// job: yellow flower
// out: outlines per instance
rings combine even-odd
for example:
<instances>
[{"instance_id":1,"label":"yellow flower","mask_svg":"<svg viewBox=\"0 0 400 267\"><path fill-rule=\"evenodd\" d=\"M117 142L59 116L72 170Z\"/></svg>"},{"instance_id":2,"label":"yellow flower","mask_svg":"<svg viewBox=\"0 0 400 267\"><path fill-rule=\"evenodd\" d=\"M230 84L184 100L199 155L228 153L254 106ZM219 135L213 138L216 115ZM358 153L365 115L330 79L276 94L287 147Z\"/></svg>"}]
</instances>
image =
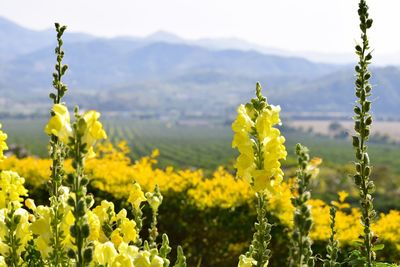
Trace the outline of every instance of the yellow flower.
<instances>
[{"instance_id":1,"label":"yellow flower","mask_svg":"<svg viewBox=\"0 0 400 267\"><path fill-rule=\"evenodd\" d=\"M128 201L136 211L140 209L140 205L143 201L147 200L146 199L140 185L138 183L134 183L132 188L131 189L129 194Z\"/></svg>"},{"instance_id":2,"label":"yellow flower","mask_svg":"<svg viewBox=\"0 0 400 267\"><path fill-rule=\"evenodd\" d=\"M36 209L36 206L33 199L28 198L28 199L25 200L25 206L29 209L33 211Z\"/></svg>"},{"instance_id":3,"label":"yellow flower","mask_svg":"<svg viewBox=\"0 0 400 267\"><path fill-rule=\"evenodd\" d=\"M140 251L137 255L134 260L134 266L143 267L163 267L164 265L164 260L160 257L158 255L154 255L154 253L150 253L149 251Z\"/></svg>"},{"instance_id":4,"label":"yellow flower","mask_svg":"<svg viewBox=\"0 0 400 267\"><path fill-rule=\"evenodd\" d=\"M94 153L92 148L95 143L98 140L105 139L108 137L107 136L100 121L98 121L99 117L100 117L100 113L92 110L87 112L83 115L83 118L85 122L85 130L83 136L83 143L86 143L88 147L90 153Z\"/></svg>"},{"instance_id":5,"label":"yellow flower","mask_svg":"<svg viewBox=\"0 0 400 267\"><path fill-rule=\"evenodd\" d=\"M161 205L163 198L159 193L155 192L147 192L145 195L149 204L153 211L158 211L159 206Z\"/></svg>"},{"instance_id":6,"label":"yellow flower","mask_svg":"<svg viewBox=\"0 0 400 267\"><path fill-rule=\"evenodd\" d=\"M118 250L120 254L123 254L129 256L129 258L133 261L138 254L139 252L139 248L133 245L128 245L127 243L123 242L119 245Z\"/></svg>"},{"instance_id":7,"label":"yellow flower","mask_svg":"<svg viewBox=\"0 0 400 267\"><path fill-rule=\"evenodd\" d=\"M45 132L49 135L53 135L58 137L62 142L66 144L68 143L68 138L73 135L72 134L72 128L70 124L70 116L68 110L66 106L62 104L54 104L52 110L54 114L50 119L48 123L45 127Z\"/></svg>"},{"instance_id":8,"label":"yellow flower","mask_svg":"<svg viewBox=\"0 0 400 267\"><path fill-rule=\"evenodd\" d=\"M322 163L322 159L317 157L311 159L309 163L306 168L306 172L310 174L312 179L317 177L319 173L319 169L318 166Z\"/></svg>"},{"instance_id":9,"label":"yellow flower","mask_svg":"<svg viewBox=\"0 0 400 267\"><path fill-rule=\"evenodd\" d=\"M248 182L237 179L228 172L223 167L219 167L210 178L205 178L195 187L188 190L188 196L192 198L195 205L202 209L208 208L219 207L227 209L234 207L243 205L244 203L248 203L249 201L254 195Z\"/></svg>"},{"instance_id":10,"label":"yellow flower","mask_svg":"<svg viewBox=\"0 0 400 267\"><path fill-rule=\"evenodd\" d=\"M150 261L150 252L148 251L140 251L136 256L134 260L134 266L146 267L150 267L151 262Z\"/></svg>"},{"instance_id":11,"label":"yellow flower","mask_svg":"<svg viewBox=\"0 0 400 267\"><path fill-rule=\"evenodd\" d=\"M136 223L133 221L126 218L125 218L121 223L119 227L121 232L122 234L123 232L123 241L126 243L135 242L137 239L138 235L136 231Z\"/></svg>"},{"instance_id":12,"label":"yellow flower","mask_svg":"<svg viewBox=\"0 0 400 267\"><path fill-rule=\"evenodd\" d=\"M98 242L94 242L95 246L93 258L95 263L97 263L101 265L106 266L106 265L111 266L111 265L118 254L118 253L115 248L113 243L109 242L104 243L104 244Z\"/></svg>"},{"instance_id":13,"label":"yellow flower","mask_svg":"<svg viewBox=\"0 0 400 267\"><path fill-rule=\"evenodd\" d=\"M0 256L0 267L7 267L7 265L5 261L5 258L2 256Z\"/></svg>"},{"instance_id":14,"label":"yellow flower","mask_svg":"<svg viewBox=\"0 0 400 267\"><path fill-rule=\"evenodd\" d=\"M270 105L271 110L267 108L263 110L263 112L258 116L255 124L259 140L262 141L266 138L270 136L270 131L274 129L273 126L281 123L279 116L279 113L281 109L280 106L276 106Z\"/></svg>"},{"instance_id":15,"label":"yellow flower","mask_svg":"<svg viewBox=\"0 0 400 267\"><path fill-rule=\"evenodd\" d=\"M51 231L51 212L50 208L41 205L36 208L35 213L36 219L31 225L31 230L33 234L37 235L37 238L35 238L35 244L40 252L43 258L46 259L52 251L52 248L50 242L52 234Z\"/></svg>"},{"instance_id":16,"label":"yellow flower","mask_svg":"<svg viewBox=\"0 0 400 267\"><path fill-rule=\"evenodd\" d=\"M234 133L232 147L237 148L240 154L234 166L237 170L237 177L248 181L253 187L254 191L261 191L265 190L271 193L277 189L283 178L283 174L281 167L280 160L285 159L287 154L284 144L285 138L280 135L280 131L273 126L280 124L279 114L280 110L280 106L274 106L263 103L266 106L262 109L257 111L257 115L254 115L254 108L249 107L253 104L240 105L238 109L238 114L236 119L231 126Z\"/></svg>"},{"instance_id":17,"label":"yellow flower","mask_svg":"<svg viewBox=\"0 0 400 267\"><path fill-rule=\"evenodd\" d=\"M343 203L349 195L346 191L340 191L339 193L338 191L339 201L339 202Z\"/></svg>"},{"instance_id":18,"label":"yellow flower","mask_svg":"<svg viewBox=\"0 0 400 267\"><path fill-rule=\"evenodd\" d=\"M156 255L156 256L153 257L151 261L151 265L149 266L154 267L163 267L164 265L164 261L161 257Z\"/></svg>"},{"instance_id":19,"label":"yellow flower","mask_svg":"<svg viewBox=\"0 0 400 267\"><path fill-rule=\"evenodd\" d=\"M257 263L257 261L256 261L252 258L247 257L244 255L240 255L239 260L238 267L251 267L256 265Z\"/></svg>"},{"instance_id":20,"label":"yellow flower","mask_svg":"<svg viewBox=\"0 0 400 267\"><path fill-rule=\"evenodd\" d=\"M100 221L96 214L93 212L89 210L87 213L88 217L88 222L90 230L88 238L89 241L99 240L101 230L101 226Z\"/></svg>"},{"instance_id":21,"label":"yellow flower","mask_svg":"<svg viewBox=\"0 0 400 267\"><path fill-rule=\"evenodd\" d=\"M11 171L2 171L0 174L0 208L6 208L10 202L23 202L22 196L27 196L28 191L24 188L25 179L19 176L18 173Z\"/></svg>"},{"instance_id":22,"label":"yellow flower","mask_svg":"<svg viewBox=\"0 0 400 267\"><path fill-rule=\"evenodd\" d=\"M131 260L129 256L124 254L119 254L114 260L112 264L111 263L111 267L131 267L133 266Z\"/></svg>"},{"instance_id":23,"label":"yellow flower","mask_svg":"<svg viewBox=\"0 0 400 267\"><path fill-rule=\"evenodd\" d=\"M253 122L244 105L242 104L237 108L238 115L236 119L233 123L232 126L232 130L235 132L243 132L247 133L251 131L251 129L254 125L254 122Z\"/></svg>"},{"instance_id":24,"label":"yellow flower","mask_svg":"<svg viewBox=\"0 0 400 267\"><path fill-rule=\"evenodd\" d=\"M103 225L106 221L106 223L110 223L113 219L115 216L114 206L113 202L110 202L106 200L102 200L100 205L95 207L93 210L93 213L97 216L99 220L101 225Z\"/></svg>"},{"instance_id":25,"label":"yellow flower","mask_svg":"<svg viewBox=\"0 0 400 267\"><path fill-rule=\"evenodd\" d=\"M6 141L7 137L7 134L0 130L0 158L0 162L4 160L6 157L4 155L4 150L7 150L8 148ZM2 125L0 123L0 128L1 130Z\"/></svg>"}]
</instances>

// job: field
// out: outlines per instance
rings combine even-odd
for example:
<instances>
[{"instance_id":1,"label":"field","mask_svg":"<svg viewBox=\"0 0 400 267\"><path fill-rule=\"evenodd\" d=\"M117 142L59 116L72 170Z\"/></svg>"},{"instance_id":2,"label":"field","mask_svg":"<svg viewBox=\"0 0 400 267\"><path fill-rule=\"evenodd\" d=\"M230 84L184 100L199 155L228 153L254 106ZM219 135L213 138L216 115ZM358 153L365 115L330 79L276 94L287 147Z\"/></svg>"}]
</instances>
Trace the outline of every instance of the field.
<instances>
[{"instance_id":1,"label":"field","mask_svg":"<svg viewBox=\"0 0 400 267\"><path fill-rule=\"evenodd\" d=\"M338 121L330 120L293 120L295 121L290 121L289 126L293 127L297 129L301 129L305 130L312 129L313 132L325 135L332 135L332 131L329 129L332 124L335 123L339 124L342 128L344 130L350 133L353 133L354 122L350 120L336 120ZM386 135L392 140L398 142L400 141L400 121L374 121L372 129L372 134Z\"/></svg>"},{"instance_id":2,"label":"field","mask_svg":"<svg viewBox=\"0 0 400 267\"><path fill-rule=\"evenodd\" d=\"M134 120L128 119L103 119L110 141L115 142L126 140L132 150L131 156L134 160L149 154L155 149L160 149L159 165L163 167L170 165L181 168L185 167L212 170L221 165L231 168L237 153L231 147L232 132L230 126L215 125L199 126L182 125L157 121ZM353 156L350 140L336 140L328 137L311 135L297 131L283 131L286 138L286 146L290 156L293 156L293 151L296 141L308 146L311 150L312 154L323 158L325 162L335 164L347 164L352 162ZM4 130L9 134L9 144L18 144L27 149L29 153L41 157L47 157L46 145L49 140L42 130L45 124L45 119L4 119L3 124ZM398 145L382 144L371 144L371 155L376 165L383 165L392 168L395 172L400 174L400 151ZM318 127L323 126L328 127L328 123L319 122ZM305 127L318 124L309 122Z\"/></svg>"}]
</instances>

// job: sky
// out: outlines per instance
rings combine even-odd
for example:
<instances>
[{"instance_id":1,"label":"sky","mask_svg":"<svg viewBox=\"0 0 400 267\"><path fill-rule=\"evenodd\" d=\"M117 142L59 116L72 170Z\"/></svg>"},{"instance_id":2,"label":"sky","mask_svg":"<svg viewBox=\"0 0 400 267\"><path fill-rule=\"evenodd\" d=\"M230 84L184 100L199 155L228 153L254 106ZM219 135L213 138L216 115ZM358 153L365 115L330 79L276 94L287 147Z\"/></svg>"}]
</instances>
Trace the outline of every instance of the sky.
<instances>
[{"instance_id":1,"label":"sky","mask_svg":"<svg viewBox=\"0 0 400 267\"><path fill-rule=\"evenodd\" d=\"M358 19L356 11L358 0L140 0L70 0L66 1L52 0L0 0L0 15L14 21L23 26L38 30L51 28L55 20L68 25L70 31L90 33L94 35L110 37L119 36L145 36L160 30L171 32L187 39L212 38L238 38L267 47L291 51L306 51L310 54L315 53L340 54L352 54L354 46L359 37ZM398 32L400 24L400 0L369 0L370 12L375 22L371 35L371 44L380 59L390 60L400 59L400 36Z\"/></svg>"}]
</instances>

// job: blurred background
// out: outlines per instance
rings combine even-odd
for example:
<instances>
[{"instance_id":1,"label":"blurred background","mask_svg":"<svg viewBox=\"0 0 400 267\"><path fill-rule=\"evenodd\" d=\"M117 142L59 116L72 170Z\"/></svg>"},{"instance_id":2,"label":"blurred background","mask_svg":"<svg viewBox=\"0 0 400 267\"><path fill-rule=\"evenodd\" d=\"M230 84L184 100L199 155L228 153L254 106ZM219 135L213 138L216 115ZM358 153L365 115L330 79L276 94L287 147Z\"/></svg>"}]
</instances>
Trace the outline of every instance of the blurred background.
<instances>
[{"instance_id":1,"label":"blurred background","mask_svg":"<svg viewBox=\"0 0 400 267\"><path fill-rule=\"evenodd\" d=\"M350 142L354 96L354 67L356 60L353 51L358 35L356 8L357 0L322 1L318 0L294 1L290 0L272 1L259 0L243 1L213 0L131 1L0 1L0 118L11 143L21 156L30 154L41 157L47 156L47 138L43 132L50 105L48 95L52 90L55 39L54 22L69 25L64 39L66 55L63 61L70 66L64 80L69 89L66 99L71 110L75 104L84 109L95 109L100 111L111 141L127 140L132 149L131 156L134 160L149 154L156 148L160 149L159 167L171 165L180 168L202 169L209 174L221 165L233 172L233 162L236 155L231 146L232 133L230 127L239 104L249 100L254 93L256 81L260 81L269 102L282 107L282 130L287 139L287 147L290 156L285 166L293 162L293 151L295 142L301 142L310 147L313 155L324 158L321 179L313 192L325 200L341 189L353 190L348 175L352 168L353 153ZM378 209L383 212L400 206L395 200L400 194L397 188L400 181L400 112L400 35L393 33L400 24L399 10L400 1L388 0L384 3L375 1L370 2L371 14L375 21L371 36L371 45L374 49L373 70L373 111L375 119L370 142L375 178L379 189L377 193Z\"/></svg>"}]
</instances>

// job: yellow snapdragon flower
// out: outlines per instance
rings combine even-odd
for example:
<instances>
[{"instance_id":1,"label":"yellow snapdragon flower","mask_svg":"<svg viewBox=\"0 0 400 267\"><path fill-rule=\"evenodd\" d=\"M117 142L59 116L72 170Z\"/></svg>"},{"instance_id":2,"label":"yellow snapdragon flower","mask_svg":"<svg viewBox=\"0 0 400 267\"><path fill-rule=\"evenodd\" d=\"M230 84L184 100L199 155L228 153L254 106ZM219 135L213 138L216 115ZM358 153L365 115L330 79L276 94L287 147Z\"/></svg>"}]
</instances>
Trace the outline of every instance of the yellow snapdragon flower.
<instances>
[{"instance_id":1,"label":"yellow snapdragon flower","mask_svg":"<svg viewBox=\"0 0 400 267\"><path fill-rule=\"evenodd\" d=\"M139 252L139 248L133 245L128 245L127 243L123 242L118 246L118 250L120 254L123 254L128 256L131 260L132 261L135 259Z\"/></svg>"},{"instance_id":2,"label":"yellow snapdragon flower","mask_svg":"<svg viewBox=\"0 0 400 267\"><path fill-rule=\"evenodd\" d=\"M30 226L30 230L36 237L34 240L35 245L40 252L43 259L48 259L49 255L54 251L51 244L52 241L53 231L51 224L52 216L52 212L51 207L42 205L36 206L32 200L28 199L24 202L26 206L33 211L34 218ZM62 186L60 189L63 193L60 196L60 210L64 215L61 221L60 226L62 232L64 233L65 237L63 240L63 245L67 248L71 248L73 239L70 233L70 227L74 222L74 217L72 213L71 209L66 202L69 195L69 191L67 187ZM95 233L94 229L95 223L91 221L90 228L90 236L93 236ZM89 213L89 219L91 214Z\"/></svg>"},{"instance_id":3,"label":"yellow snapdragon flower","mask_svg":"<svg viewBox=\"0 0 400 267\"><path fill-rule=\"evenodd\" d=\"M239 260L238 267L251 267L256 265L257 263L257 261L252 258L248 257L247 257L244 255L240 255Z\"/></svg>"},{"instance_id":4,"label":"yellow snapdragon flower","mask_svg":"<svg viewBox=\"0 0 400 267\"><path fill-rule=\"evenodd\" d=\"M88 240L91 241L99 240L101 232L101 226L100 221L98 217L94 212L89 210L87 213L88 224L90 229L89 233Z\"/></svg>"},{"instance_id":5,"label":"yellow snapdragon flower","mask_svg":"<svg viewBox=\"0 0 400 267\"><path fill-rule=\"evenodd\" d=\"M123 241L126 243L134 242L137 240L138 236L137 232L136 231L136 225L135 221L130 220L126 218L124 218L121 223L119 227L120 231L123 235Z\"/></svg>"},{"instance_id":6,"label":"yellow snapdragon flower","mask_svg":"<svg viewBox=\"0 0 400 267\"><path fill-rule=\"evenodd\" d=\"M128 255L124 254L118 254L120 255L116 256L113 262L110 267L133 267L132 262Z\"/></svg>"},{"instance_id":7,"label":"yellow snapdragon flower","mask_svg":"<svg viewBox=\"0 0 400 267\"><path fill-rule=\"evenodd\" d=\"M283 178L283 172L281 168L280 160L285 159L287 154L284 144L285 138L281 135L279 130L274 126L281 123L279 116L280 106L269 105L264 98L263 108L256 110L253 104L241 105L237 109L238 115L232 125L232 129L234 133L232 147L237 148L240 154L235 164L237 171L237 177L248 181L252 186L255 191L264 191L273 192L281 182Z\"/></svg>"},{"instance_id":8,"label":"yellow snapdragon flower","mask_svg":"<svg viewBox=\"0 0 400 267\"><path fill-rule=\"evenodd\" d=\"M22 196L27 196L28 190L24 187L25 179L19 176L18 173L11 171L2 171L0 174L0 208L7 208L10 202L22 202L23 200Z\"/></svg>"},{"instance_id":9,"label":"yellow snapdragon flower","mask_svg":"<svg viewBox=\"0 0 400 267\"><path fill-rule=\"evenodd\" d=\"M95 242L93 258L94 262L99 264L103 266L111 266L115 258L117 257L118 253L114 246L113 242L107 241L109 242L103 243Z\"/></svg>"},{"instance_id":10,"label":"yellow snapdragon flower","mask_svg":"<svg viewBox=\"0 0 400 267\"><path fill-rule=\"evenodd\" d=\"M7 150L8 148L6 141L7 137L7 134L0 130L0 158L0 162L4 160L6 157L4 155L4 150ZM0 128L1 130L2 125L0 123Z\"/></svg>"},{"instance_id":11,"label":"yellow snapdragon flower","mask_svg":"<svg viewBox=\"0 0 400 267\"><path fill-rule=\"evenodd\" d=\"M42 257L46 260L52 251L52 248L50 243L52 235L51 228L51 211L49 207L44 206L40 205L35 210L35 220L31 226L31 230L33 234L37 235L34 242L36 246L40 252Z\"/></svg>"},{"instance_id":12,"label":"yellow snapdragon flower","mask_svg":"<svg viewBox=\"0 0 400 267\"><path fill-rule=\"evenodd\" d=\"M164 261L161 257L157 255L152 255L156 253L152 253L148 251L139 251L139 252L135 258L134 261L134 266L147 267L163 267L164 265Z\"/></svg>"},{"instance_id":13,"label":"yellow snapdragon flower","mask_svg":"<svg viewBox=\"0 0 400 267\"><path fill-rule=\"evenodd\" d=\"M68 142L68 138L73 135L72 134L72 128L70 122L70 115L66 106L62 104L54 104L52 110L53 114L54 114L50 119L48 123L45 127L45 133L56 136L65 144L69 143Z\"/></svg>"},{"instance_id":14,"label":"yellow snapdragon flower","mask_svg":"<svg viewBox=\"0 0 400 267\"><path fill-rule=\"evenodd\" d=\"M143 191L142 190L140 185L138 184L140 183L134 183L132 189L131 189L129 194L128 201L136 211L140 209L140 204L144 201L146 201L146 198Z\"/></svg>"},{"instance_id":15,"label":"yellow snapdragon flower","mask_svg":"<svg viewBox=\"0 0 400 267\"><path fill-rule=\"evenodd\" d=\"M97 140L106 139L107 135L100 121L98 120L100 116L100 113L96 111L92 110L88 111L82 116L85 122L85 127L82 141L86 144L88 148L88 152L87 157L90 158L94 157L95 155L93 148L94 145Z\"/></svg>"},{"instance_id":16,"label":"yellow snapdragon flower","mask_svg":"<svg viewBox=\"0 0 400 267\"><path fill-rule=\"evenodd\" d=\"M101 225L102 225L106 222L111 222L116 219L115 218L114 203L106 200L102 200L100 204L93 209L93 213L96 214L99 220Z\"/></svg>"},{"instance_id":17,"label":"yellow snapdragon flower","mask_svg":"<svg viewBox=\"0 0 400 267\"><path fill-rule=\"evenodd\" d=\"M158 209L162 202L163 198L161 194L158 193L160 192L147 192L145 195L150 206L154 213L154 211L158 211Z\"/></svg>"}]
</instances>

